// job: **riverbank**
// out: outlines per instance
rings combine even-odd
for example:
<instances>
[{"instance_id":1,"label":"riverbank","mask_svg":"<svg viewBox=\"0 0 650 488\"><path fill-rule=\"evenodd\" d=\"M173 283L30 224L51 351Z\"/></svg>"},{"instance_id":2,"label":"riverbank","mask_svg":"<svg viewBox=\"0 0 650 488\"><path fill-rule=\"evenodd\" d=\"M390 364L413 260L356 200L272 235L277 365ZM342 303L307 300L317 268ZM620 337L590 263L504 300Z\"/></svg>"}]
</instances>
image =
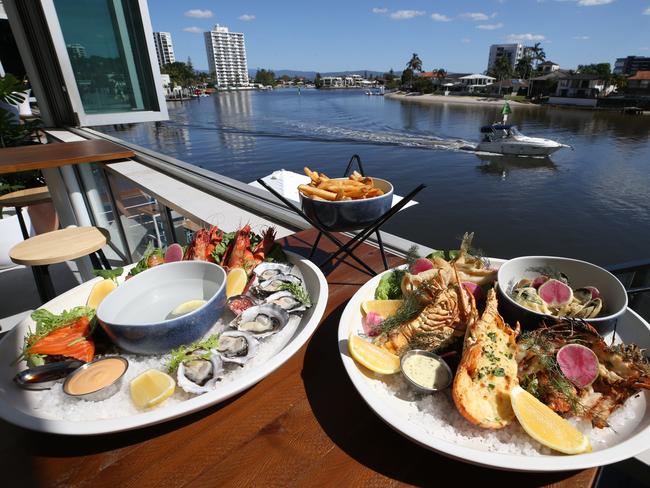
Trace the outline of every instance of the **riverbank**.
<instances>
[{"instance_id":1,"label":"riverbank","mask_svg":"<svg viewBox=\"0 0 650 488\"><path fill-rule=\"evenodd\" d=\"M388 93L384 97L393 99L426 104L444 103L451 104L482 105L495 105L502 106L505 100L478 96L455 96L451 95L447 96L430 94L416 95L408 95L404 93ZM539 107L539 105L528 103L524 103L511 100L507 100L511 106L524 107Z\"/></svg>"}]
</instances>

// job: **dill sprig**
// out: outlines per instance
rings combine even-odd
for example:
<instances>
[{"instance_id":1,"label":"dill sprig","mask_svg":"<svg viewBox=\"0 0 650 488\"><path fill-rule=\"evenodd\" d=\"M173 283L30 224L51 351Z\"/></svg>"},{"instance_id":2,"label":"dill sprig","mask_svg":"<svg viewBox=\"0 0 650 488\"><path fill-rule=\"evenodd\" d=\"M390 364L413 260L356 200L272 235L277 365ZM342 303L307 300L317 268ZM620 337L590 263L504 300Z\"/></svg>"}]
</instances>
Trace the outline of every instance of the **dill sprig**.
<instances>
[{"instance_id":1,"label":"dill sprig","mask_svg":"<svg viewBox=\"0 0 650 488\"><path fill-rule=\"evenodd\" d=\"M419 253L419 247L416 245L412 245L407 252L405 258L407 266L407 269L411 269L417 260L421 257Z\"/></svg>"},{"instance_id":2,"label":"dill sprig","mask_svg":"<svg viewBox=\"0 0 650 488\"><path fill-rule=\"evenodd\" d=\"M428 280L422 282L416 289L404 295L403 301L394 314L386 318L379 326L385 334L399 326L416 318L422 311L425 307L421 298L428 293L433 286L432 281Z\"/></svg>"},{"instance_id":3,"label":"dill sprig","mask_svg":"<svg viewBox=\"0 0 650 488\"><path fill-rule=\"evenodd\" d=\"M218 346L219 342L219 334L214 334L205 339L197 341L189 345L185 345L175 349L170 352L170 357L168 367L169 374L173 374L177 370L181 363L189 359L210 359L212 353L210 351ZM195 354L196 351L205 351L199 354Z\"/></svg>"},{"instance_id":4,"label":"dill sprig","mask_svg":"<svg viewBox=\"0 0 650 488\"><path fill-rule=\"evenodd\" d=\"M301 284L297 283L286 282L280 286L279 291L288 291L299 301L306 306L311 306L311 300L309 295L307 291Z\"/></svg>"}]
</instances>

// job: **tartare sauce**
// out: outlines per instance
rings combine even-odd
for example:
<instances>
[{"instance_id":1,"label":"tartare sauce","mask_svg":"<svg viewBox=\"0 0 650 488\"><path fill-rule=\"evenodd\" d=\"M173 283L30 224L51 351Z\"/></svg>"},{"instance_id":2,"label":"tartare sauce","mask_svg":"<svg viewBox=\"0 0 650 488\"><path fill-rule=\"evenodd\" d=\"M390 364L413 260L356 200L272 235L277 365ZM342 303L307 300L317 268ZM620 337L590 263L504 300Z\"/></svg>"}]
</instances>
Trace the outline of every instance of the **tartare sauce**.
<instances>
[{"instance_id":1,"label":"tartare sauce","mask_svg":"<svg viewBox=\"0 0 650 488\"><path fill-rule=\"evenodd\" d=\"M405 358L402 364L402 370L405 375L415 383L420 386L427 389L440 389L444 388L448 385L450 380L448 371L439 360L429 356L418 354L414 354Z\"/></svg>"}]
</instances>

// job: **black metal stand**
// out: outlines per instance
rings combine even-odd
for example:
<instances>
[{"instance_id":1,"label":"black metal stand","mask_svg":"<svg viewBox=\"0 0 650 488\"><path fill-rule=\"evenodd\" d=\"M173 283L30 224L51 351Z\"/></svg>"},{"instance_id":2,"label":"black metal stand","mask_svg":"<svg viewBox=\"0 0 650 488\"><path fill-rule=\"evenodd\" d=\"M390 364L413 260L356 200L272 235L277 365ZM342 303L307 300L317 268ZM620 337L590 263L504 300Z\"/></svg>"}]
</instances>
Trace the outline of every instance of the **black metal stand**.
<instances>
[{"instance_id":1,"label":"black metal stand","mask_svg":"<svg viewBox=\"0 0 650 488\"><path fill-rule=\"evenodd\" d=\"M287 206L316 228L319 232L317 237L313 244L309 257L311 259L315 253L321 238L324 235L339 248L327 256L318 266L322 268L329 262L339 258L337 264L342 261L348 256L354 260L373 276L378 274L355 255L354 251L374 233L376 236L384 267L388 270L388 263L379 229L390 219L414 198L416 194L427 186L423 184L419 185L405 196L400 202L393 206L373 223L364 228L346 243L342 242L320 223L309 217L293 203L276 191L260 178L257 182ZM353 167L353 163L356 161L361 175L365 176L360 158L356 153L349 161L343 176L348 176ZM339 257L342 253L344 257Z\"/></svg>"}]
</instances>

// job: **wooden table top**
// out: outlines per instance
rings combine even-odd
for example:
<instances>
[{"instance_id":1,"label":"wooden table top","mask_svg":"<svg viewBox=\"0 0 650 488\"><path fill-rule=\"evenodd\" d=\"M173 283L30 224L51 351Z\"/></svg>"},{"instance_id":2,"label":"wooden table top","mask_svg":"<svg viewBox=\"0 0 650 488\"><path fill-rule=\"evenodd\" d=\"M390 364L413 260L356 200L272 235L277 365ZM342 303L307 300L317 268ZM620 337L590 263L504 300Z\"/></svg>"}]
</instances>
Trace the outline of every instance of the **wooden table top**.
<instances>
[{"instance_id":1,"label":"wooden table top","mask_svg":"<svg viewBox=\"0 0 650 488\"><path fill-rule=\"evenodd\" d=\"M32 237L17 244L10 250L10 257L13 262L27 266L34 266L55 264L85 256L100 249L106 245L107 241L106 235L96 227L72 227L50 232Z\"/></svg>"},{"instance_id":2,"label":"wooden table top","mask_svg":"<svg viewBox=\"0 0 650 488\"><path fill-rule=\"evenodd\" d=\"M43 187L30 188L11 192L0 196L0 207L4 206L7 207L20 207L42 203L51 201L51 197L47 186L41 186Z\"/></svg>"},{"instance_id":3,"label":"wooden table top","mask_svg":"<svg viewBox=\"0 0 650 488\"><path fill-rule=\"evenodd\" d=\"M329 299L323 321L307 345L285 364L254 387L223 403L179 419L135 431L93 437L69 437L35 433L0 421L0 471L7 486L126 487L239 486L429 486L452 476L458 486L518 486L591 487L597 472L596 468L582 471L543 474L507 472L478 467L450 459L421 447L396 432L376 416L356 391L345 371L338 352L337 331L342 312L348 300L370 277L352 265L342 264L328 275ZM306 256L315 237L315 231L305 231L281 240L290 249ZM377 249L363 244L356 253L374 269L381 270L381 260ZM323 250L333 250L331 244L322 238L315 261L324 257ZM391 255L391 266L402 261Z\"/></svg>"},{"instance_id":4,"label":"wooden table top","mask_svg":"<svg viewBox=\"0 0 650 488\"><path fill-rule=\"evenodd\" d=\"M134 152L110 141L102 140L87 140L75 142L43 144L0 149L0 174L11 173L29 170L51 168L71 164L76 164L94 162L111 161L129 158L135 156Z\"/></svg>"}]
</instances>

